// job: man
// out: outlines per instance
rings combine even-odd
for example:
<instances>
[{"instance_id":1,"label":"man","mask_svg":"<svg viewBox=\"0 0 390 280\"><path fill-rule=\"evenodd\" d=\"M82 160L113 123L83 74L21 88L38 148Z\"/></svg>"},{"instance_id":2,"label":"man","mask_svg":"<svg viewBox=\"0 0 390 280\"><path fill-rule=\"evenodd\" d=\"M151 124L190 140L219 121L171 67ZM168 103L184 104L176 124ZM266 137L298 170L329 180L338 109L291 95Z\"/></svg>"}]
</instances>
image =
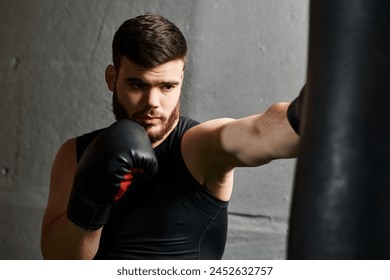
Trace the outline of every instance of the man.
<instances>
[{"instance_id":1,"label":"man","mask_svg":"<svg viewBox=\"0 0 390 280\"><path fill-rule=\"evenodd\" d=\"M289 103L273 104L265 113L240 119L216 119L201 124L180 115L180 97L187 54L187 48L185 38L177 27L166 19L157 15L148 14L125 21L116 33L113 42L113 64L106 68L106 80L109 90L113 92L113 111L117 120L112 126L66 141L59 150L53 165L48 203L42 226L41 250L45 259L222 259L227 233L227 205L232 193L234 168L264 165L274 159L295 157L297 152L298 136L292 128L286 116Z\"/></svg>"}]
</instances>

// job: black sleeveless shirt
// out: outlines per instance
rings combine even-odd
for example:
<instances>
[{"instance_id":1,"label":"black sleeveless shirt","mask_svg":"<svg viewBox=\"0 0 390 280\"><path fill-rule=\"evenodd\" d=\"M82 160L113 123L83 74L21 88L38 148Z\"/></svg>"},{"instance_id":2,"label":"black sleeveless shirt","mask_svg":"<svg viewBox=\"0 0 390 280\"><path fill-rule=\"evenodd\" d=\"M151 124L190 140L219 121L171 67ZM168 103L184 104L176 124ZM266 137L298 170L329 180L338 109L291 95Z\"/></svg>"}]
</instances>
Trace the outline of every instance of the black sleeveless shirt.
<instances>
[{"instance_id":1,"label":"black sleeveless shirt","mask_svg":"<svg viewBox=\"0 0 390 280\"><path fill-rule=\"evenodd\" d=\"M221 259L225 248L227 232L227 209L228 203L216 199L201 186L190 173L183 160L181 152L181 140L186 131L198 123L181 115L178 124L165 141L154 149L158 160L159 169L157 175L131 189L131 187L119 201L115 202L111 211L109 221L103 228L100 244L95 259ZM104 129L102 129L77 137L77 156L79 161L88 144Z\"/></svg>"}]
</instances>

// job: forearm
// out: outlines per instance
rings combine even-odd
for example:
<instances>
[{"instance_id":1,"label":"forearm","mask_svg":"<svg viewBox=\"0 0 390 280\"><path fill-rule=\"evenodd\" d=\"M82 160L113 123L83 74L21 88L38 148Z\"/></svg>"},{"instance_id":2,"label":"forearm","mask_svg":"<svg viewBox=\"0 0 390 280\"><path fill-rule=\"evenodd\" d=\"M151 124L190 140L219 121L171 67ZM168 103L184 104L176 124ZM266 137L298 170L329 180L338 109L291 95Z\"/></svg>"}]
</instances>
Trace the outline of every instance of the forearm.
<instances>
[{"instance_id":1,"label":"forearm","mask_svg":"<svg viewBox=\"0 0 390 280\"><path fill-rule=\"evenodd\" d=\"M64 213L49 225L42 234L41 243L41 250L44 259L92 259L96 254L99 244L101 233L101 229L87 231L76 225L69 220Z\"/></svg>"},{"instance_id":2,"label":"forearm","mask_svg":"<svg viewBox=\"0 0 390 280\"><path fill-rule=\"evenodd\" d=\"M298 152L298 146L299 138L290 125L287 118L287 109L290 103L276 103L263 113L258 115L251 116L226 123L222 129L221 137L221 141L223 149L226 153L232 155L233 161L232 166L259 166L267 163L275 159L296 157Z\"/></svg>"}]
</instances>

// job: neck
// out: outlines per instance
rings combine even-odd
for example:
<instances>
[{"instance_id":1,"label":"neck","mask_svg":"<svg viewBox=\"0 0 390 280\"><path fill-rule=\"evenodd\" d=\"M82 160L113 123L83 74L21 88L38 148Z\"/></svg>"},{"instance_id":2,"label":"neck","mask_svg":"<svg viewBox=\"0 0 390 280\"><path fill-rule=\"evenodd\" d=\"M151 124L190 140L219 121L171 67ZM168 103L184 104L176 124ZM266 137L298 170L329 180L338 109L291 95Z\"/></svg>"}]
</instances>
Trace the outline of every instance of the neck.
<instances>
[{"instance_id":1,"label":"neck","mask_svg":"<svg viewBox=\"0 0 390 280\"><path fill-rule=\"evenodd\" d=\"M155 148L160 145L160 144L166 140L166 139L175 128L177 125L179 121L180 116L179 118L176 119L173 126L172 127L164 136L164 137L159 140L152 143L150 144L152 144L152 148Z\"/></svg>"}]
</instances>

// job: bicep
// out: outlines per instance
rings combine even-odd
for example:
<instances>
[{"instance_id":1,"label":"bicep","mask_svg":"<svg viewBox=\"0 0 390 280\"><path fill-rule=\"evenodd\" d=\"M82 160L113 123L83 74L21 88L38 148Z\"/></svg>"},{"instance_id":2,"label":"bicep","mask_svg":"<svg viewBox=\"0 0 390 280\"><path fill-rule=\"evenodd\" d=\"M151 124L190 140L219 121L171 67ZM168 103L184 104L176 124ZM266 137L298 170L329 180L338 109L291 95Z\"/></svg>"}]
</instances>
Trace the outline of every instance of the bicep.
<instances>
[{"instance_id":1,"label":"bicep","mask_svg":"<svg viewBox=\"0 0 390 280\"><path fill-rule=\"evenodd\" d=\"M47 208L46 208L42 225L42 234L44 234L51 223L58 218L66 213L69 198L73 183L73 179L77 164L76 155L76 142L74 138L65 142L58 151L54 160L51 172L50 185Z\"/></svg>"}]
</instances>

